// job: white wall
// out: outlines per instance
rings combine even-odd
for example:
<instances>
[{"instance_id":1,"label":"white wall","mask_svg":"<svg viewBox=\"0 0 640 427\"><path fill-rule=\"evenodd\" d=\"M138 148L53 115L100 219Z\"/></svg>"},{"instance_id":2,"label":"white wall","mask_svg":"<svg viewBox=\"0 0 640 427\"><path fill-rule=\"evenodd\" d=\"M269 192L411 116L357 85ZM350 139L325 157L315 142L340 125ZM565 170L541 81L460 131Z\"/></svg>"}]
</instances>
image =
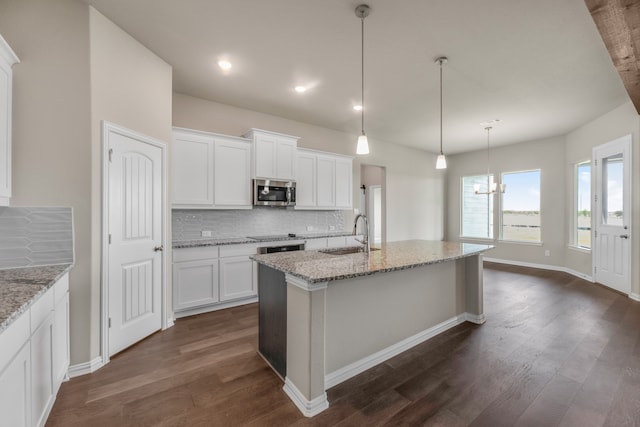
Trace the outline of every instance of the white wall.
<instances>
[{"instance_id":1,"label":"white wall","mask_svg":"<svg viewBox=\"0 0 640 427\"><path fill-rule=\"evenodd\" d=\"M91 242L91 156L89 47L89 10L85 4L76 0L1 0L0 5L0 31L22 61L14 66L13 113L13 197L11 203L15 206L71 206L74 213L75 266L70 273L71 337L71 364L90 360L91 312L91 295L93 290L91 272L92 247Z\"/></svg>"},{"instance_id":2,"label":"white wall","mask_svg":"<svg viewBox=\"0 0 640 427\"><path fill-rule=\"evenodd\" d=\"M353 193L355 207L359 204L360 168L361 163L386 166L386 213L387 237L389 241L409 239L441 239L443 235L443 226L444 206L443 202L444 174L434 168L435 158L433 154L387 142L378 141L369 138L371 155L355 158L353 167L354 179ZM355 156L355 142L358 136L261 113L212 102L177 93L173 96L173 126L183 127L232 135L240 135L254 127L302 137L297 144L301 147ZM350 224L354 217L350 213L345 219L345 224Z\"/></svg>"},{"instance_id":3,"label":"white wall","mask_svg":"<svg viewBox=\"0 0 640 427\"><path fill-rule=\"evenodd\" d=\"M502 173L537 169L541 169L541 245L495 241L488 243L495 244L496 248L486 253L487 257L516 261L557 266L564 266L565 250L565 189L564 185L565 175L565 162L564 137L556 137L543 140L491 148L491 173L499 179ZM486 174L487 162L487 149L450 156L448 163L448 203L447 240L458 241L460 234L460 205L461 177L465 176ZM500 194L494 196L494 236L498 237ZM545 250L550 250L550 257L545 256Z\"/></svg>"}]
</instances>

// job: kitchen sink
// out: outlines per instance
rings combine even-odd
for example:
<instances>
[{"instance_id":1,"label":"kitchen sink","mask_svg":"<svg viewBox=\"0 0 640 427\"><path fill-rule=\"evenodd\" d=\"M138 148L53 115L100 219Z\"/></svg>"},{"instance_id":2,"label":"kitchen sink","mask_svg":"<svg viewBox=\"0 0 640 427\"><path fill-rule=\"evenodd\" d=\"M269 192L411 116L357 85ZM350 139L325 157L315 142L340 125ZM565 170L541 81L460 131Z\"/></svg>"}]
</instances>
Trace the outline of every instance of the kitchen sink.
<instances>
[{"instance_id":1,"label":"kitchen sink","mask_svg":"<svg viewBox=\"0 0 640 427\"><path fill-rule=\"evenodd\" d=\"M356 247L352 247L336 248L321 250L319 252L332 255L343 255L359 253L364 253L364 247L360 246ZM370 249L371 252L375 251L379 251L381 249L372 247Z\"/></svg>"}]
</instances>

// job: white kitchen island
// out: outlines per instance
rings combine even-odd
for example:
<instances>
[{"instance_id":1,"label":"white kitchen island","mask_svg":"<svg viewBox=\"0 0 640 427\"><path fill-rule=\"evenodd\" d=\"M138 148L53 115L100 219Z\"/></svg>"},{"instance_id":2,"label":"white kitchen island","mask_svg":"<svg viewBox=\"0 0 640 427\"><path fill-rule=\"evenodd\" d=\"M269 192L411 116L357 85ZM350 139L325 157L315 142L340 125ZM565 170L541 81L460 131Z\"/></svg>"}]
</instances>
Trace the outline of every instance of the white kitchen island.
<instances>
[{"instance_id":1,"label":"white kitchen island","mask_svg":"<svg viewBox=\"0 0 640 427\"><path fill-rule=\"evenodd\" d=\"M284 390L306 417L315 415L329 406L326 390L464 321L483 323L482 253L493 246L436 241L410 240L383 244L380 249L370 253L336 254L313 251L302 251L253 256L260 265L259 275L261 308L260 347L275 334L266 329L272 310L286 313L285 369L279 369L285 380ZM269 287L280 286L267 278L279 275L283 278L283 298L278 303L268 299Z\"/></svg>"}]
</instances>

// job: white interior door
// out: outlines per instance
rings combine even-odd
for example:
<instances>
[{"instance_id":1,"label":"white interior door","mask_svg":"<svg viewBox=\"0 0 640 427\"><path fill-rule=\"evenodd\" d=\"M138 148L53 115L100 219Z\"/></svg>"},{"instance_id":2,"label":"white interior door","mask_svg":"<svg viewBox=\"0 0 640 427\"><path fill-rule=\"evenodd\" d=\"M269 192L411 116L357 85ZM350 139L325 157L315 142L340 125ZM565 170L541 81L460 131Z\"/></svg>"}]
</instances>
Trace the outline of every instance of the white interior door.
<instances>
[{"instance_id":1,"label":"white interior door","mask_svg":"<svg viewBox=\"0 0 640 427\"><path fill-rule=\"evenodd\" d=\"M165 204L163 186L164 167L163 156L164 147L151 142L149 138L105 124L104 136L108 155L107 172L108 177L107 202L108 226L107 273L108 352L110 356L122 350L158 330L162 328L162 296L164 260L163 253L163 210Z\"/></svg>"},{"instance_id":2,"label":"white interior door","mask_svg":"<svg viewBox=\"0 0 640 427\"><path fill-rule=\"evenodd\" d=\"M594 241L594 277L597 282L627 294L630 292L631 276L630 254L631 246L631 134L593 149L593 163L596 169L596 185L594 197L595 220Z\"/></svg>"}]
</instances>

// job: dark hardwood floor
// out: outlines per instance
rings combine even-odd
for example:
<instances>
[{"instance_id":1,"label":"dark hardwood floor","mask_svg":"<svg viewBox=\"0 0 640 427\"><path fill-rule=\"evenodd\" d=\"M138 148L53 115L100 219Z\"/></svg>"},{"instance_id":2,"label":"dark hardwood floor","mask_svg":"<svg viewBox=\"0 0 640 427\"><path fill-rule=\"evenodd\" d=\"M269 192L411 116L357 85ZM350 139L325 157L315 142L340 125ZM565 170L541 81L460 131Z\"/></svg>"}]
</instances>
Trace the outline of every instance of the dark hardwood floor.
<instances>
[{"instance_id":1,"label":"dark hardwood floor","mask_svg":"<svg viewBox=\"0 0 640 427\"><path fill-rule=\"evenodd\" d=\"M175 327L154 335L114 357L109 364L93 374L75 378L63 384L48 421L47 426L231 426L236 425L269 426L307 425L330 426L398 425L479 426L640 426L640 304L615 292L564 273L485 263L484 283L486 324L479 326L466 322L327 391L331 407L310 420L302 416L282 390L282 383L257 354L257 304L177 320Z\"/></svg>"}]
</instances>

